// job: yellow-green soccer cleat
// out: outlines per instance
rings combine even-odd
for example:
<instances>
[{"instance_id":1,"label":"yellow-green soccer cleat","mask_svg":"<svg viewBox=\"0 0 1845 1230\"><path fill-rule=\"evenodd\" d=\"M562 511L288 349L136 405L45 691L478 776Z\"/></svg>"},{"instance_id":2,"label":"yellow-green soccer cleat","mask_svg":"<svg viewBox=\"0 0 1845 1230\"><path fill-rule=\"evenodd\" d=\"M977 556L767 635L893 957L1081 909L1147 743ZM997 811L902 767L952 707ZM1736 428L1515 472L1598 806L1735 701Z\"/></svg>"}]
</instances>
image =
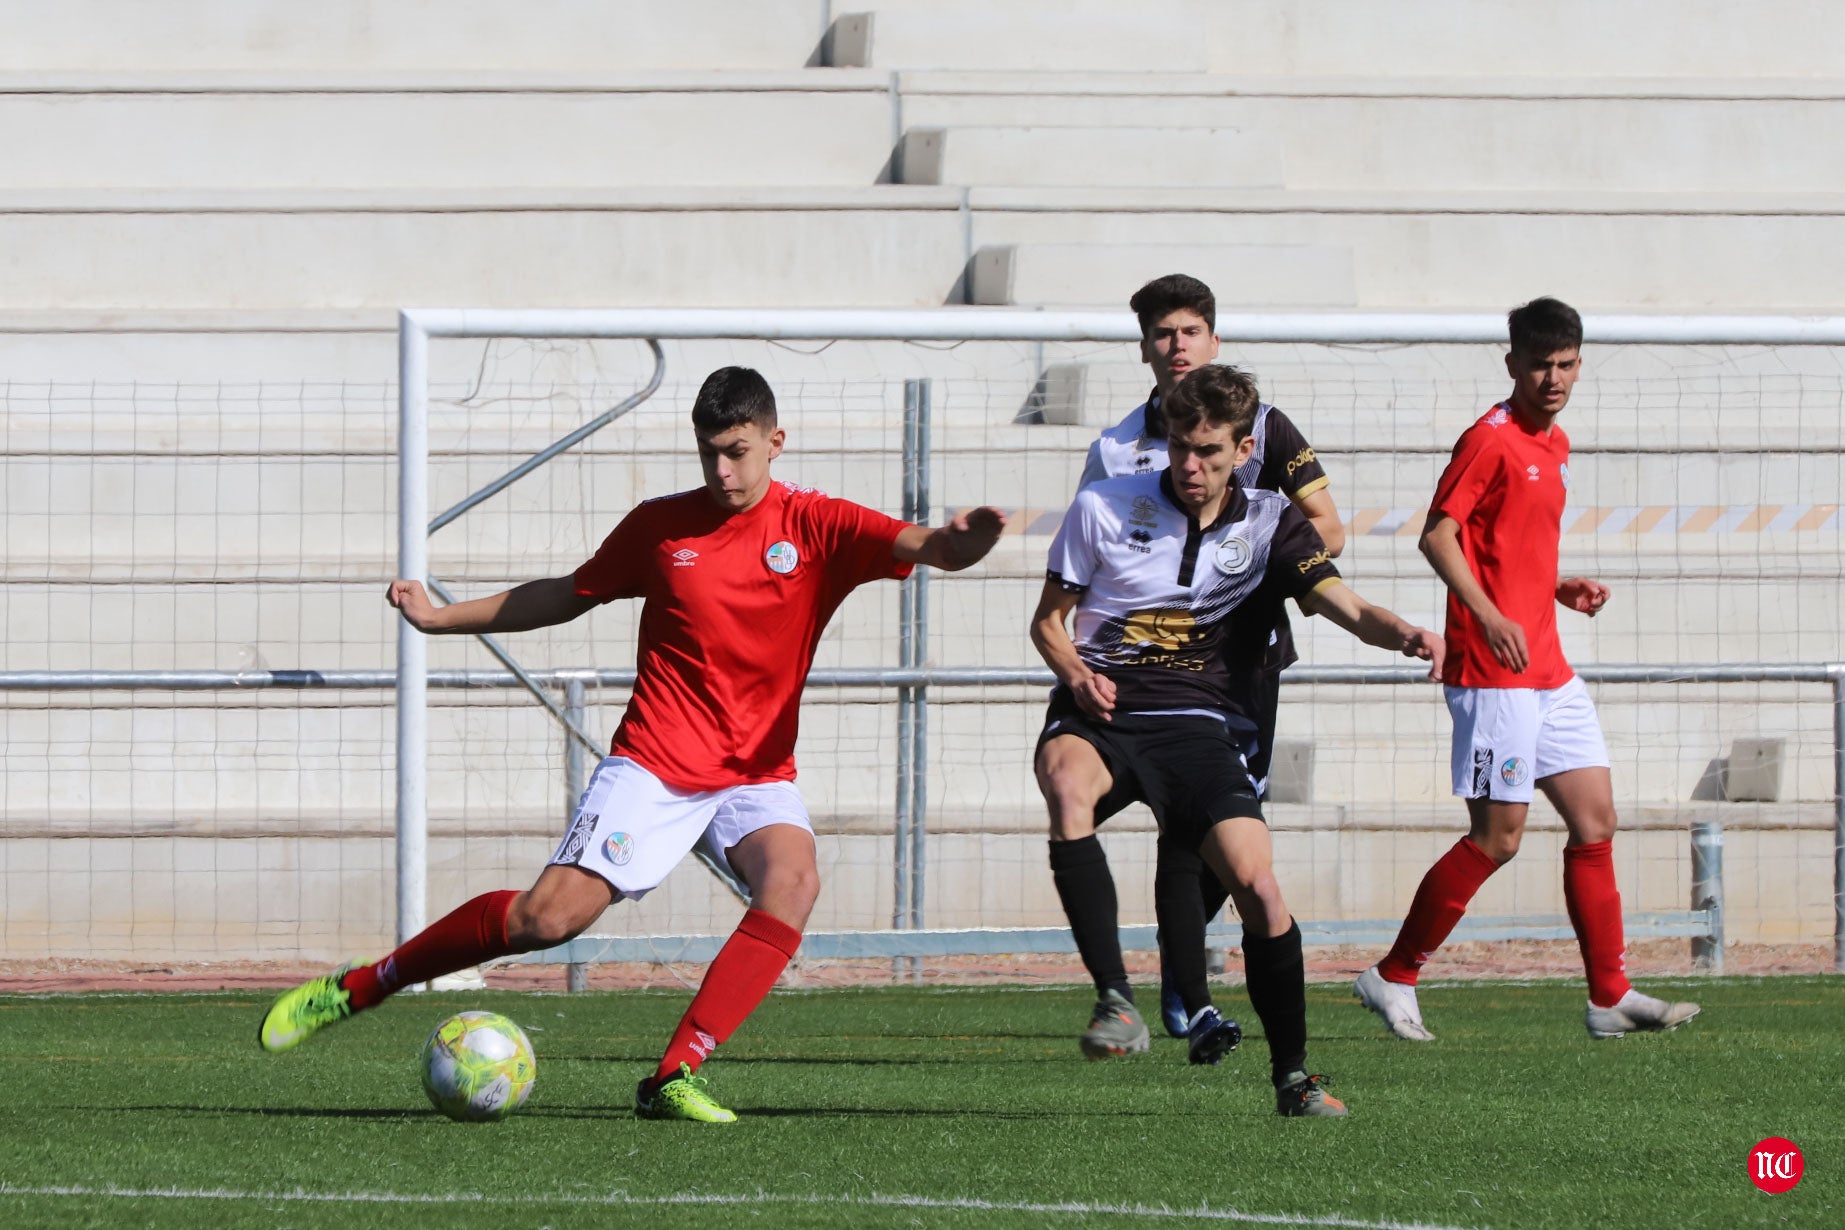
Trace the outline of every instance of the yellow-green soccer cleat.
<instances>
[{"instance_id":1,"label":"yellow-green soccer cleat","mask_svg":"<svg viewBox=\"0 0 1845 1230\"><path fill-rule=\"evenodd\" d=\"M640 1118L724 1124L737 1122L737 1115L717 1104L705 1090L706 1080L692 1074L689 1064L681 1064L679 1073L656 1086L651 1078L642 1080L636 1090L635 1115Z\"/></svg>"},{"instance_id":2,"label":"yellow-green soccer cleat","mask_svg":"<svg viewBox=\"0 0 1845 1230\"><path fill-rule=\"evenodd\" d=\"M352 1014L349 993L340 986L340 978L359 963L349 962L328 974L314 978L284 993L276 999L262 1020L259 1030L259 1043L267 1052L280 1053L291 1049L321 1028L344 1019Z\"/></svg>"}]
</instances>

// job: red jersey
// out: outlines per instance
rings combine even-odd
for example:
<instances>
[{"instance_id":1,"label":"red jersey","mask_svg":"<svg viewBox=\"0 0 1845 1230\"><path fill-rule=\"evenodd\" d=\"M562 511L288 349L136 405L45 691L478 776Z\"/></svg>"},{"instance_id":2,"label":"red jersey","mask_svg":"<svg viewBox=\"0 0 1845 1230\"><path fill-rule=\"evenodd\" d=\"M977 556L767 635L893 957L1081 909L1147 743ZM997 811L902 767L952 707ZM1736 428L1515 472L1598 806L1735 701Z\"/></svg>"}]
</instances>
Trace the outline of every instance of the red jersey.
<instances>
[{"instance_id":1,"label":"red jersey","mask_svg":"<svg viewBox=\"0 0 1845 1230\"><path fill-rule=\"evenodd\" d=\"M893 557L894 540L907 523L809 488L772 481L764 498L748 511L732 514L719 507L702 488L644 502L629 513L574 576L576 593L599 600L642 597L635 690L612 742L611 754L632 758L674 788L698 791L793 778L800 697L821 633L843 598L862 582L908 576L912 566Z\"/></svg>"},{"instance_id":2,"label":"red jersey","mask_svg":"<svg viewBox=\"0 0 1845 1230\"><path fill-rule=\"evenodd\" d=\"M1514 673L1497 661L1472 613L1450 592L1447 602L1444 684L1469 687L1551 689L1564 684L1574 675L1561 650L1556 623L1560 523L1567 496L1569 444L1562 427L1534 431L1503 402L1482 417L1461 436L1440 479L1430 510L1453 518L1460 526L1459 544L1469 568L1498 610L1523 628L1529 661L1524 673Z\"/></svg>"}]
</instances>

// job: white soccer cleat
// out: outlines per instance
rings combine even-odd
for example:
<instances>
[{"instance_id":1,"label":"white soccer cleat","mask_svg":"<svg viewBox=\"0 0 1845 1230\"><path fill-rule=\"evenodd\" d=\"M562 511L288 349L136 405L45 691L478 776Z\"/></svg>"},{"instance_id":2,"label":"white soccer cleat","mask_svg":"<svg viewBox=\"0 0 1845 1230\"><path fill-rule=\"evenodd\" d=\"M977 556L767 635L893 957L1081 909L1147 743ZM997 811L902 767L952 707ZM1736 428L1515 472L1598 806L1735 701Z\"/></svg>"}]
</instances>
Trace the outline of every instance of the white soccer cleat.
<instances>
[{"instance_id":1,"label":"white soccer cleat","mask_svg":"<svg viewBox=\"0 0 1845 1230\"><path fill-rule=\"evenodd\" d=\"M1431 1042L1436 1038L1423 1024L1414 986L1388 982L1374 965L1360 975L1354 985L1354 993L1361 1003L1380 1017L1394 1036L1404 1040L1419 1042Z\"/></svg>"},{"instance_id":2,"label":"white soccer cleat","mask_svg":"<svg viewBox=\"0 0 1845 1230\"><path fill-rule=\"evenodd\" d=\"M1699 1004L1684 1002L1670 1002L1646 995L1630 988L1614 1006L1605 1008L1589 1004L1586 1011L1585 1022L1588 1033L1595 1039L1619 1038L1627 1032L1661 1032L1674 1030L1700 1013Z\"/></svg>"}]
</instances>

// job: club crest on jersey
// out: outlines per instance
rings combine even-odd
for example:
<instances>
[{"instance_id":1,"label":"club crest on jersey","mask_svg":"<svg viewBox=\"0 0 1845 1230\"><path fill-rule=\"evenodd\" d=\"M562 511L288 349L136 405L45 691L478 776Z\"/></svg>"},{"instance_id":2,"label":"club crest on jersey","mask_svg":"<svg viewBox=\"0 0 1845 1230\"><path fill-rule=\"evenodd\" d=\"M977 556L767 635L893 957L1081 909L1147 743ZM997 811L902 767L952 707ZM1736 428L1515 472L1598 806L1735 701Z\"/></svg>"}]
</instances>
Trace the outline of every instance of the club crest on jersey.
<instances>
[{"instance_id":1,"label":"club crest on jersey","mask_svg":"<svg viewBox=\"0 0 1845 1230\"><path fill-rule=\"evenodd\" d=\"M1152 499L1144 495L1135 497L1130 512L1130 519L1131 523L1151 528L1156 525L1157 507Z\"/></svg>"},{"instance_id":2,"label":"club crest on jersey","mask_svg":"<svg viewBox=\"0 0 1845 1230\"><path fill-rule=\"evenodd\" d=\"M1253 551L1248 541L1240 536L1231 535L1225 538L1216 547L1214 557L1214 565L1222 574L1234 576L1246 571L1253 559Z\"/></svg>"},{"instance_id":3,"label":"club crest on jersey","mask_svg":"<svg viewBox=\"0 0 1845 1230\"><path fill-rule=\"evenodd\" d=\"M1566 492L1569 488L1570 482L1570 475L1568 463L1561 463L1559 466L1559 472L1562 484Z\"/></svg>"},{"instance_id":4,"label":"club crest on jersey","mask_svg":"<svg viewBox=\"0 0 1845 1230\"><path fill-rule=\"evenodd\" d=\"M624 832L614 832L606 839L603 846L604 855L613 865L624 866L631 862L634 852L634 843L632 837Z\"/></svg>"},{"instance_id":5,"label":"club crest on jersey","mask_svg":"<svg viewBox=\"0 0 1845 1230\"><path fill-rule=\"evenodd\" d=\"M779 575L787 575L797 567L800 557L797 548L790 542L784 540L773 544L765 554L765 562L770 570Z\"/></svg>"}]
</instances>

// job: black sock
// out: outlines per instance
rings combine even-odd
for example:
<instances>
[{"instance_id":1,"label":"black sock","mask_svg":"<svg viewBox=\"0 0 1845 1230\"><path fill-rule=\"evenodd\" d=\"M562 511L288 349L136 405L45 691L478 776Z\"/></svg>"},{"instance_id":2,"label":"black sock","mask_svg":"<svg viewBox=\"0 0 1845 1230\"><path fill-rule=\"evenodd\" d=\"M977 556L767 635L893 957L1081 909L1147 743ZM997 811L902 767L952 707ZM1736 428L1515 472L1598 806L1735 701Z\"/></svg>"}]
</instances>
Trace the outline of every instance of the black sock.
<instances>
[{"instance_id":1,"label":"black sock","mask_svg":"<svg viewBox=\"0 0 1845 1230\"><path fill-rule=\"evenodd\" d=\"M1270 1051L1273 1081L1278 1085L1289 1075L1305 1068L1307 1035L1304 987L1304 962L1300 929L1295 921L1284 934L1271 938L1256 938L1246 932L1244 939L1247 984L1252 1006L1262 1023Z\"/></svg>"},{"instance_id":2,"label":"black sock","mask_svg":"<svg viewBox=\"0 0 1845 1230\"><path fill-rule=\"evenodd\" d=\"M1204 909L1202 879L1215 880L1197 854L1162 838L1157 844L1154 898L1159 933L1163 977L1180 993L1188 1018L1211 1003L1207 976L1205 934L1208 917Z\"/></svg>"},{"instance_id":3,"label":"black sock","mask_svg":"<svg viewBox=\"0 0 1845 1230\"><path fill-rule=\"evenodd\" d=\"M1105 853L1097 837L1093 834L1080 840L1049 843L1049 859L1055 884L1077 947L1100 995L1112 989L1133 1001L1119 940L1117 895Z\"/></svg>"}]
</instances>

